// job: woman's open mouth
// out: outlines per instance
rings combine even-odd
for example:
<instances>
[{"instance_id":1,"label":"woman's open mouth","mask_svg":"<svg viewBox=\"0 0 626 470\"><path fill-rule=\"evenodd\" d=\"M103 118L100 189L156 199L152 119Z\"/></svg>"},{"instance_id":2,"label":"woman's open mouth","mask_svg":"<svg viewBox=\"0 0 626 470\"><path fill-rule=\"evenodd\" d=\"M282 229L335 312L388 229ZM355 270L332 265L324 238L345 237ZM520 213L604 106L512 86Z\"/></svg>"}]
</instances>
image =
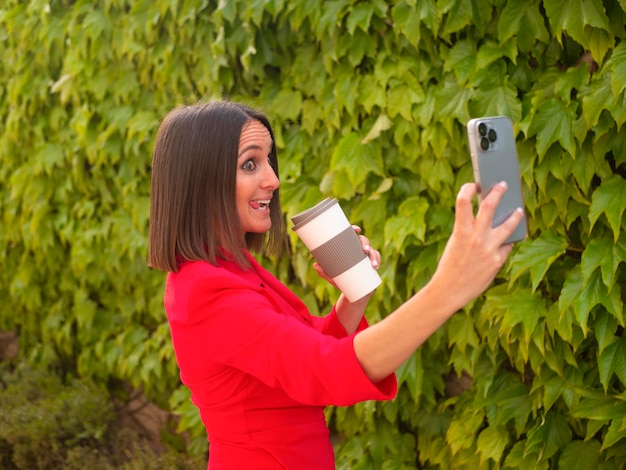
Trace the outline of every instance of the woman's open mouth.
<instances>
[{"instance_id":1,"label":"woman's open mouth","mask_svg":"<svg viewBox=\"0 0 626 470\"><path fill-rule=\"evenodd\" d=\"M250 202L250 206L254 209L260 211L265 211L269 210L270 199L266 200L255 200Z\"/></svg>"}]
</instances>

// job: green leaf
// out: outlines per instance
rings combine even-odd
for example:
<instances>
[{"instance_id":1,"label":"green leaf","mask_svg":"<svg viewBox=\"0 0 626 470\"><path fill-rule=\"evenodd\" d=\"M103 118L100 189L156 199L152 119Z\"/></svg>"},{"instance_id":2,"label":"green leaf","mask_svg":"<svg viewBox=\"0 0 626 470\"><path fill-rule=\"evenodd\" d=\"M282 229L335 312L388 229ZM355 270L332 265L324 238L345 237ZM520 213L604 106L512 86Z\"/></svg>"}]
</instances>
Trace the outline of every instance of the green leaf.
<instances>
[{"instance_id":1,"label":"green leaf","mask_svg":"<svg viewBox=\"0 0 626 470\"><path fill-rule=\"evenodd\" d=\"M588 46L588 41L585 35L586 30L585 26L591 26L602 29L608 29L609 23L601 0L552 0L544 3L549 21L558 39L561 40L562 32L565 31L580 44L584 46Z\"/></svg>"},{"instance_id":2,"label":"green leaf","mask_svg":"<svg viewBox=\"0 0 626 470\"><path fill-rule=\"evenodd\" d=\"M86 15L83 20L82 25L88 35L89 39L97 42L103 32L111 29L110 23L104 11L96 9L94 9Z\"/></svg>"},{"instance_id":3,"label":"green leaf","mask_svg":"<svg viewBox=\"0 0 626 470\"><path fill-rule=\"evenodd\" d=\"M604 29L596 28L586 28L586 35L588 39L588 48L594 61L598 63L602 63L608 51L612 49L614 45L615 37Z\"/></svg>"},{"instance_id":4,"label":"green leaf","mask_svg":"<svg viewBox=\"0 0 626 470\"><path fill-rule=\"evenodd\" d=\"M618 325L616 320L606 312L598 312L594 324L593 324L595 336L598 343L598 350L596 354L601 355L606 347L614 340Z\"/></svg>"},{"instance_id":5,"label":"green leaf","mask_svg":"<svg viewBox=\"0 0 626 470\"><path fill-rule=\"evenodd\" d=\"M585 442L595 437L599 432L603 432L603 429L609 424L609 420L590 420L592 421L587 421L585 437Z\"/></svg>"},{"instance_id":6,"label":"green leaf","mask_svg":"<svg viewBox=\"0 0 626 470\"><path fill-rule=\"evenodd\" d=\"M624 438L626 438L626 420L623 416L619 417L616 416L611 423L607 432L604 438L601 451L605 451L613 446L619 441Z\"/></svg>"},{"instance_id":7,"label":"green leaf","mask_svg":"<svg viewBox=\"0 0 626 470\"><path fill-rule=\"evenodd\" d=\"M469 113L467 107L467 103L471 96L471 90L462 87L455 81L448 79L444 84L443 88L438 90L435 97L435 113L441 121L445 123L449 118L453 118L461 122L467 122L469 119Z\"/></svg>"},{"instance_id":8,"label":"green leaf","mask_svg":"<svg viewBox=\"0 0 626 470\"><path fill-rule=\"evenodd\" d=\"M379 137L382 132L391 128L392 122L386 114L380 114L377 118L374 124L366 136L362 141L363 144L366 144Z\"/></svg>"},{"instance_id":9,"label":"green leaf","mask_svg":"<svg viewBox=\"0 0 626 470\"><path fill-rule=\"evenodd\" d=\"M331 169L336 170L344 170L355 187L361 184L371 173L383 176L383 162L378 147L374 147L372 143L363 143L357 133L351 132L343 136L333 151L331 159Z\"/></svg>"},{"instance_id":10,"label":"green leaf","mask_svg":"<svg viewBox=\"0 0 626 470\"><path fill-rule=\"evenodd\" d=\"M503 286L499 286L490 290L487 295L485 309L492 312L496 310L502 312L501 330L505 335L507 341L510 341L510 336L513 330L516 325L522 325L525 343L528 344L541 317L545 316L546 307L545 302L539 295L533 295L533 293L527 290L519 288L511 292Z\"/></svg>"},{"instance_id":11,"label":"green leaf","mask_svg":"<svg viewBox=\"0 0 626 470\"><path fill-rule=\"evenodd\" d=\"M603 282L607 286L612 286L614 282L618 267L621 262L626 262L626 236L620 235L619 239L615 244L612 240L605 238L595 238L591 240L581 256L581 267L583 278L583 282L588 282L589 278L595 269L600 268Z\"/></svg>"},{"instance_id":12,"label":"green leaf","mask_svg":"<svg viewBox=\"0 0 626 470\"><path fill-rule=\"evenodd\" d=\"M373 38L359 28L352 37L353 39L349 47L347 56L352 67L357 67L362 63L363 59L375 46ZM357 84L359 90L361 86Z\"/></svg>"},{"instance_id":13,"label":"green leaf","mask_svg":"<svg viewBox=\"0 0 626 470\"><path fill-rule=\"evenodd\" d=\"M605 12L605 8L601 0L583 0L580 2L581 6L581 11L584 24L596 27L597 28L607 30L609 27L609 20ZM571 2L567 4L571 6Z\"/></svg>"},{"instance_id":14,"label":"green leaf","mask_svg":"<svg viewBox=\"0 0 626 470\"><path fill-rule=\"evenodd\" d=\"M575 178L575 182L579 185L581 192L585 193L589 192L592 183L595 175L596 166L591 158L577 158L574 162L572 169L572 174ZM579 218L584 221L588 216L588 211L589 203L587 200L581 201L577 201L571 200L568 212L571 212L571 216L568 218L570 222Z\"/></svg>"},{"instance_id":15,"label":"green leaf","mask_svg":"<svg viewBox=\"0 0 626 470\"><path fill-rule=\"evenodd\" d=\"M520 440L514 445L512 449L507 455L505 459L503 469L512 469L516 470L521 469L545 470L549 469L549 461L542 461L540 456L534 453L525 453L524 449L526 440Z\"/></svg>"},{"instance_id":16,"label":"green leaf","mask_svg":"<svg viewBox=\"0 0 626 470\"><path fill-rule=\"evenodd\" d=\"M453 346L462 352L466 351L468 344L472 349L477 347L480 341L475 329L473 319L468 315L461 312L455 315L449 320L448 327L448 342L449 346Z\"/></svg>"},{"instance_id":17,"label":"green leaf","mask_svg":"<svg viewBox=\"0 0 626 470\"><path fill-rule=\"evenodd\" d=\"M481 432L478 438L477 447L477 452L480 453L481 468L487 460L492 460L496 463L500 461L505 449L509 444L509 438L506 430L496 426L490 426Z\"/></svg>"},{"instance_id":18,"label":"green leaf","mask_svg":"<svg viewBox=\"0 0 626 470\"><path fill-rule=\"evenodd\" d=\"M159 121L158 117L153 112L147 111L141 111L134 114L127 122L128 130L127 139L132 139L139 135L140 140L147 140L147 138L151 137L151 133L158 127ZM123 126L118 128L123 129Z\"/></svg>"},{"instance_id":19,"label":"green leaf","mask_svg":"<svg viewBox=\"0 0 626 470\"><path fill-rule=\"evenodd\" d=\"M74 301L75 315L79 328L84 329L93 324L94 317L96 312L96 304L89 298L89 294L83 289L77 289L74 294Z\"/></svg>"},{"instance_id":20,"label":"green leaf","mask_svg":"<svg viewBox=\"0 0 626 470\"><path fill-rule=\"evenodd\" d=\"M432 160L420 159L418 163L419 172L422 174L428 174L428 179L424 183L438 193L444 191L454 182L454 173L449 160L442 158ZM446 232L449 227L445 227ZM436 143L432 142L430 143L434 145Z\"/></svg>"},{"instance_id":21,"label":"green leaf","mask_svg":"<svg viewBox=\"0 0 626 470\"><path fill-rule=\"evenodd\" d=\"M226 21L230 23L234 22L237 15L237 3L232 1L224 0L220 0L217 6L217 11L221 13Z\"/></svg>"},{"instance_id":22,"label":"green leaf","mask_svg":"<svg viewBox=\"0 0 626 470\"><path fill-rule=\"evenodd\" d=\"M484 417L482 413L478 412L469 414L469 416L463 415L456 419L452 420L446 432L446 440L452 451L453 455L458 453L462 449L471 449L474 444L475 436L476 433L484 423Z\"/></svg>"},{"instance_id":23,"label":"green leaf","mask_svg":"<svg viewBox=\"0 0 626 470\"><path fill-rule=\"evenodd\" d=\"M566 238L558 235L551 231L545 231L533 240L528 240L521 244L517 252L513 255L509 264L509 270L511 274L510 284L526 272L530 272L532 287L532 291L534 292L550 267L554 261L564 254L569 244Z\"/></svg>"},{"instance_id":24,"label":"green leaf","mask_svg":"<svg viewBox=\"0 0 626 470\"><path fill-rule=\"evenodd\" d=\"M504 67L505 63L502 59L508 59L515 64L517 63L517 58L520 53L514 40L511 39L501 44L494 41L487 41L478 51L478 55L476 59L476 65L481 69L498 71L501 70L504 72Z\"/></svg>"},{"instance_id":25,"label":"green leaf","mask_svg":"<svg viewBox=\"0 0 626 470\"><path fill-rule=\"evenodd\" d=\"M549 411L557 400L562 396L567 387L567 383L563 377L548 369L542 369L541 373L542 383L544 391L543 396L543 405L547 412Z\"/></svg>"},{"instance_id":26,"label":"green leaf","mask_svg":"<svg viewBox=\"0 0 626 470\"><path fill-rule=\"evenodd\" d=\"M515 378L511 378L501 389L491 396L484 397L491 402L488 406L492 409L488 417L491 425L505 425L511 421L515 422L515 429L518 434L523 433L527 426L527 421L532 415L533 406L531 401L528 387L520 382L514 383L519 379Z\"/></svg>"},{"instance_id":27,"label":"green leaf","mask_svg":"<svg viewBox=\"0 0 626 470\"><path fill-rule=\"evenodd\" d=\"M475 17L472 5L475 2L469 2L465 0L450 0L447 4L446 10L449 8L446 22L444 26L444 30L446 34L456 33L468 25L471 24Z\"/></svg>"},{"instance_id":28,"label":"green leaf","mask_svg":"<svg viewBox=\"0 0 626 470\"><path fill-rule=\"evenodd\" d=\"M334 173L332 179L332 189L331 191L337 198L342 199L350 200L356 195L357 189L349 177L345 170L341 170Z\"/></svg>"},{"instance_id":29,"label":"green leaf","mask_svg":"<svg viewBox=\"0 0 626 470\"><path fill-rule=\"evenodd\" d=\"M69 88L73 86L72 80L73 80L72 74L67 73L63 75L51 85L50 90L51 93L67 93ZM66 101L63 98L62 101Z\"/></svg>"},{"instance_id":30,"label":"green leaf","mask_svg":"<svg viewBox=\"0 0 626 470\"><path fill-rule=\"evenodd\" d=\"M423 381L424 369L421 357L421 352L417 351L406 361L402 365L397 372L398 384L406 383L412 398L416 402L417 402L421 393Z\"/></svg>"},{"instance_id":31,"label":"green leaf","mask_svg":"<svg viewBox=\"0 0 626 470\"><path fill-rule=\"evenodd\" d=\"M407 40L412 44L417 45L420 39L419 16L415 6L411 6L405 3L397 3L392 9L392 19L395 27L406 36Z\"/></svg>"},{"instance_id":32,"label":"green leaf","mask_svg":"<svg viewBox=\"0 0 626 470\"><path fill-rule=\"evenodd\" d=\"M588 441L581 441L579 440L573 441L563 449L558 461L558 468L564 470L585 470L598 468L599 460L599 456L601 452L600 444L595 438Z\"/></svg>"},{"instance_id":33,"label":"green leaf","mask_svg":"<svg viewBox=\"0 0 626 470\"><path fill-rule=\"evenodd\" d=\"M532 453L539 453L543 459L548 459L554 455L562 448L566 446L572 439L572 431L569 426L565 417L560 413L553 411L549 411L536 424L528 433L525 454Z\"/></svg>"},{"instance_id":34,"label":"green leaf","mask_svg":"<svg viewBox=\"0 0 626 470\"><path fill-rule=\"evenodd\" d=\"M505 4L499 16L498 27L498 37L501 43L516 35L520 30L520 26L526 11L529 7L527 0L511 0Z\"/></svg>"},{"instance_id":35,"label":"green leaf","mask_svg":"<svg viewBox=\"0 0 626 470\"><path fill-rule=\"evenodd\" d=\"M576 156L576 149L573 134L573 125L576 119L575 112L563 102L555 99L549 99L542 103L533 119L528 132L530 136L537 135L537 152L540 159L544 156L551 145L558 142L572 156Z\"/></svg>"},{"instance_id":36,"label":"green leaf","mask_svg":"<svg viewBox=\"0 0 626 470\"><path fill-rule=\"evenodd\" d=\"M422 102L424 97L420 90L405 84L399 84L390 88L387 93L387 104L389 112L389 116L393 117L399 114L405 119L409 121L413 121L413 105Z\"/></svg>"},{"instance_id":37,"label":"green leaf","mask_svg":"<svg viewBox=\"0 0 626 470\"><path fill-rule=\"evenodd\" d=\"M343 14L345 14L345 9L349 4L348 0L336 0L324 2L322 15L316 27L316 33L317 37L322 37L328 34L331 34L336 27L338 27L342 19Z\"/></svg>"},{"instance_id":38,"label":"green leaf","mask_svg":"<svg viewBox=\"0 0 626 470\"><path fill-rule=\"evenodd\" d=\"M605 179L600 186L594 191L589 212L589 219L592 229L601 214L605 215L613 231L615 244L618 240L621 232L623 214L626 207L626 181L621 176L614 174Z\"/></svg>"},{"instance_id":39,"label":"green leaf","mask_svg":"<svg viewBox=\"0 0 626 470\"><path fill-rule=\"evenodd\" d=\"M546 315L546 325L550 333L553 334L557 332L559 337L568 342L572 342L574 337L574 314L573 309L569 308L562 312L559 311L558 303L553 303L550 307Z\"/></svg>"},{"instance_id":40,"label":"green leaf","mask_svg":"<svg viewBox=\"0 0 626 470\"><path fill-rule=\"evenodd\" d=\"M593 420L610 420L621 417L626 416L626 402L617 399L611 396L607 396L603 393L599 396L597 391L595 395L589 398L584 398L578 403L571 408L570 413L572 417Z\"/></svg>"},{"instance_id":41,"label":"green leaf","mask_svg":"<svg viewBox=\"0 0 626 470\"><path fill-rule=\"evenodd\" d=\"M623 323L621 293L619 288L614 285L607 287L602 281L601 275L596 271L592 273L588 282L583 282L581 271L579 267L570 271L561 291L559 299L559 309L562 314L568 308L573 307L576 318L585 335L587 332L587 321L592 308L600 304L604 306L608 312L612 314L621 325Z\"/></svg>"},{"instance_id":42,"label":"green leaf","mask_svg":"<svg viewBox=\"0 0 626 470\"><path fill-rule=\"evenodd\" d=\"M611 86L611 79L610 74L606 74L594 75L589 88L582 96L582 105L583 115L587 123L588 128L592 128L597 125L602 111L609 109L614 106L614 95Z\"/></svg>"},{"instance_id":43,"label":"green leaf","mask_svg":"<svg viewBox=\"0 0 626 470\"><path fill-rule=\"evenodd\" d=\"M475 70L476 64L476 45L474 41L466 40L459 41L450 49L449 54L444 63L444 71L452 71L456 75L458 83L467 83L468 79Z\"/></svg>"},{"instance_id":44,"label":"green leaf","mask_svg":"<svg viewBox=\"0 0 626 470\"><path fill-rule=\"evenodd\" d=\"M422 143L424 147L430 146L435 156L441 159L445 158L446 150L448 150L450 141L449 136L443 125L437 122L424 129L420 136ZM432 167L435 166L435 162L431 161L424 161L423 165Z\"/></svg>"},{"instance_id":45,"label":"green leaf","mask_svg":"<svg viewBox=\"0 0 626 470\"><path fill-rule=\"evenodd\" d=\"M505 82L492 86L479 89L472 98L472 110L474 114L488 116L507 116L511 118L513 122L518 122L522 116L522 104L518 97L516 87L510 83Z\"/></svg>"},{"instance_id":46,"label":"green leaf","mask_svg":"<svg viewBox=\"0 0 626 470\"><path fill-rule=\"evenodd\" d=\"M356 107L359 94L359 86L358 77L355 77L353 69L348 70L347 68L334 74L335 78L335 85L334 96L336 107L339 110L343 113L344 111L353 116L356 111Z\"/></svg>"},{"instance_id":47,"label":"green leaf","mask_svg":"<svg viewBox=\"0 0 626 470\"><path fill-rule=\"evenodd\" d=\"M621 128L626 121L626 92L623 92L618 96L614 105L608 108L608 110L615 121L618 129ZM614 153L617 157L620 162L624 159L624 155L626 155L626 151L615 151L614 149ZM615 148L624 148L624 143L619 141L615 141Z\"/></svg>"},{"instance_id":48,"label":"green leaf","mask_svg":"<svg viewBox=\"0 0 626 470\"><path fill-rule=\"evenodd\" d=\"M408 236L413 235L419 240L423 242L426 230L425 215L429 208L429 204L424 198L413 196L404 200L398 209L397 215L388 219L384 226L385 239L400 252L403 252L405 248L405 241Z\"/></svg>"},{"instance_id":49,"label":"green leaf","mask_svg":"<svg viewBox=\"0 0 626 470\"><path fill-rule=\"evenodd\" d=\"M622 41L614 49L611 57L607 63L607 70L610 70L611 82L612 90L615 97L619 96L626 88L626 43Z\"/></svg>"},{"instance_id":50,"label":"green leaf","mask_svg":"<svg viewBox=\"0 0 626 470\"><path fill-rule=\"evenodd\" d=\"M352 222L360 224L365 233L370 240L373 246L378 246L382 247L384 242L383 238L383 234L379 227L383 226L387 218L386 197L380 195L379 199L363 199L352 208L351 218Z\"/></svg>"},{"instance_id":51,"label":"green leaf","mask_svg":"<svg viewBox=\"0 0 626 470\"><path fill-rule=\"evenodd\" d=\"M61 167L65 159L64 153L62 149L59 145L51 143L46 143L38 153L37 157L38 163L45 174L50 175L55 167Z\"/></svg>"},{"instance_id":52,"label":"green leaf","mask_svg":"<svg viewBox=\"0 0 626 470\"><path fill-rule=\"evenodd\" d=\"M519 37L520 46L524 46L538 41L543 43L547 43L549 39L549 35L545 25L545 20L539 9L540 2L524 0L511 0L506 3L499 16L498 21L498 39L502 43L515 36Z\"/></svg>"},{"instance_id":53,"label":"green leaf","mask_svg":"<svg viewBox=\"0 0 626 470\"><path fill-rule=\"evenodd\" d=\"M350 35L354 35L354 30L358 27L364 31L364 32L368 32L369 25L372 17L373 11L373 5L369 3L359 3L352 9L347 19L346 23L347 29Z\"/></svg>"},{"instance_id":54,"label":"green leaf","mask_svg":"<svg viewBox=\"0 0 626 470\"><path fill-rule=\"evenodd\" d=\"M438 10L437 0L416 0L408 3L413 3L419 13L420 20L434 33L438 32L442 21L443 13Z\"/></svg>"},{"instance_id":55,"label":"green leaf","mask_svg":"<svg viewBox=\"0 0 626 470\"><path fill-rule=\"evenodd\" d=\"M381 109L385 109L387 100L385 89L377 82L374 76L370 75L365 75L362 80L359 91L359 100L360 104L368 114L372 112L373 108L377 106ZM302 116L306 116L305 112Z\"/></svg>"},{"instance_id":56,"label":"green leaf","mask_svg":"<svg viewBox=\"0 0 626 470\"><path fill-rule=\"evenodd\" d=\"M281 119L294 121L298 119L302 109L302 94L298 91L283 89L276 95L272 101L272 108L273 112L281 116Z\"/></svg>"},{"instance_id":57,"label":"green leaf","mask_svg":"<svg viewBox=\"0 0 626 470\"><path fill-rule=\"evenodd\" d=\"M616 338L599 354L598 361L598 365L600 381L603 386L605 391L607 391L610 378L614 374L621 380L622 385L626 385L626 338Z\"/></svg>"}]
</instances>

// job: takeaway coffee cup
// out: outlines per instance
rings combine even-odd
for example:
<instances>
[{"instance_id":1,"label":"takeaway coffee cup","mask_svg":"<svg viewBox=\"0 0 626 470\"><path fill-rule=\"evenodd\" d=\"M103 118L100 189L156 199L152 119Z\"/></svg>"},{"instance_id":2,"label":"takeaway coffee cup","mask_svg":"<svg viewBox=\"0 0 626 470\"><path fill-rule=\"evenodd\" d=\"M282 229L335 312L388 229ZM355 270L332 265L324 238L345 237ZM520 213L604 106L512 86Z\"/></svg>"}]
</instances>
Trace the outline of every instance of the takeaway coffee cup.
<instances>
[{"instance_id":1,"label":"takeaway coffee cup","mask_svg":"<svg viewBox=\"0 0 626 470\"><path fill-rule=\"evenodd\" d=\"M292 217L293 229L317 261L349 301L353 302L367 295L380 285L382 281L377 272L371 265L369 258L363 251L361 243L352 226L347 219L337 200L333 198L327 198L316 205Z\"/></svg>"}]
</instances>

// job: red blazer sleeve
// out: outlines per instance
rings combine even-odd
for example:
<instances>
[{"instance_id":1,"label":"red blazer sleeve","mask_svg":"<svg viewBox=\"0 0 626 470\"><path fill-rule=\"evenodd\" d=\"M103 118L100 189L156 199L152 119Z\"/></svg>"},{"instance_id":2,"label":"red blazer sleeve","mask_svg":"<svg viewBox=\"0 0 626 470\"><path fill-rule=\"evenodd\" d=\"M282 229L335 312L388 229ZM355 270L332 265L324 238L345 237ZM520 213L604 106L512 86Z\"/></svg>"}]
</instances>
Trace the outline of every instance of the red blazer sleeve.
<instances>
[{"instance_id":1,"label":"red blazer sleeve","mask_svg":"<svg viewBox=\"0 0 626 470\"><path fill-rule=\"evenodd\" d=\"M328 405L351 405L357 402L372 399L392 399L397 391L397 381L393 374L375 385L368 379L357 360L353 346L354 335L348 336L333 312L324 320L290 314L280 310L264 292L264 288L235 273L220 269L219 275L189 276L188 282L174 284L176 292L168 292L166 296L175 297L177 302L171 302L169 315L173 338L182 378L192 381L202 380L203 364L214 363L240 370L257 378L270 387L282 388L292 399L304 404L323 406ZM368 326L363 321L360 328Z\"/></svg>"}]
</instances>

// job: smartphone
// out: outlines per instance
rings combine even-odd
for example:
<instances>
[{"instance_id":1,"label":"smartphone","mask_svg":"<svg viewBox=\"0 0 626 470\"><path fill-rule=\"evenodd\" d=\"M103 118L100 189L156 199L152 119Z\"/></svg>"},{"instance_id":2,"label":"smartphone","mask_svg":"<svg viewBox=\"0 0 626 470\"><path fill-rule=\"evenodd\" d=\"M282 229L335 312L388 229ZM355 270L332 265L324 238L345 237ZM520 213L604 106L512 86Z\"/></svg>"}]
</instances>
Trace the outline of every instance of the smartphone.
<instances>
[{"instance_id":1,"label":"smartphone","mask_svg":"<svg viewBox=\"0 0 626 470\"><path fill-rule=\"evenodd\" d=\"M498 226L508 218L516 208L524 208L519 164L512 122L508 117L500 116L484 117L471 119L467 124L468 139L475 181L477 185L479 202L483 199L495 185L502 181L507 181L508 188L501 200L494 215L493 227ZM525 214L520 223L505 243L519 242L527 237L527 220Z\"/></svg>"}]
</instances>

